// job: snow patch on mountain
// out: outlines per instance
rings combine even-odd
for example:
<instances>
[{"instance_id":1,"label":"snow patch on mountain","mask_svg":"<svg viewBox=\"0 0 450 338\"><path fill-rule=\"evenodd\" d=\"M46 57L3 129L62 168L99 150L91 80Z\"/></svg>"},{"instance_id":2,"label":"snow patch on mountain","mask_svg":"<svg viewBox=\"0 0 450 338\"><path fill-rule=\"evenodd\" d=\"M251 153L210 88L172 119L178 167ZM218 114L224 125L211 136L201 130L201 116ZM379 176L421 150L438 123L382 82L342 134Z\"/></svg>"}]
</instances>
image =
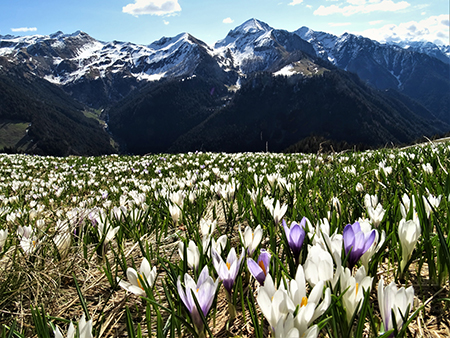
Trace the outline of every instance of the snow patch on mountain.
<instances>
[{"instance_id":1,"label":"snow patch on mountain","mask_svg":"<svg viewBox=\"0 0 450 338\"><path fill-rule=\"evenodd\" d=\"M164 77L166 73L164 71L163 73L155 74L140 73L136 75L136 79L139 81L150 81L148 82L158 81Z\"/></svg>"},{"instance_id":2,"label":"snow patch on mountain","mask_svg":"<svg viewBox=\"0 0 450 338\"><path fill-rule=\"evenodd\" d=\"M93 42L86 44L81 48L78 51L77 55L76 60L85 60L90 58L101 51L104 46L104 44L100 42L96 41L93 41ZM58 42L63 45L65 44L62 42Z\"/></svg>"},{"instance_id":3,"label":"snow patch on mountain","mask_svg":"<svg viewBox=\"0 0 450 338\"><path fill-rule=\"evenodd\" d=\"M273 74L276 76L285 76L289 77L297 73L295 70L294 65L290 64L289 64Z\"/></svg>"},{"instance_id":4,"label":"snow patch on mountain","mask_svg":"<svg viewBox=\"0 0 450 338\"><path fill-rule=\"evenodd\" d=\"M362 67L358 62L363 56L368 63L364 64L365 69L383 69L397 79L399 86L407 80L408 72L402 72L403 68L413 67L413 63L407 51L425 53L450 64L450 46L437 46L431 43L406 42L395 45L384 44L365 38L347 33L337 36L303 27L291 33L286 31L274 29L265 23L255 19L250 19L229 32L226 37L211 47L187 33L182 33L174 37L164 37L146 46L121 41L101 42L80 31L70 34L59 32L46 36L38 35L20 37L10 36L0 36L0 56L7 56L10 62L24 62L40 76L53 83L61 85L70 85L84 80L107 79L105 83L115 79L134 77L138 81L157 81L165 77L180 77L185 78L191 76L199 63L208 54L225 72L235 72L239 78L256 71L275 71L275 75L290 75L304 72L308 76L317 72L313 66L299 65L294 63L303 57L299 51L324 59L343 69L354 71ZM375 68L375 62L382 68Z\"/></svg>"},{"instance_id":5,"label":"snow patch on mountain","mask_svg":"<svg viewBox=\"0 0 450 338\"><path fill-rule=\"evenodd\" d=\"M163 38L147 46L115 41L106 43L95 40L85 33L79 31L72 34L65 34L60 32L47 36L38 35L22 37L0 36L0 56L13 55L17 58L18 53L29 50L31 54L28 61L37 67L41 64L44 72L41 76L52 83L63 85L74 83L86 77L93 79L104 78L111 74L123 73L123 77L132 76L139 81L156 81L166 76L176 76L191 75L192 68L199 59L196 55L197 41L186 32L172 38ZM213 51L204 44L203 48L211 55L215 55ZM45 53L49 48L53 50L49 53ZM45 54L44 60L38 56ZM48 58L53 58L49 63Z\"/></svg>"}]
</instances>

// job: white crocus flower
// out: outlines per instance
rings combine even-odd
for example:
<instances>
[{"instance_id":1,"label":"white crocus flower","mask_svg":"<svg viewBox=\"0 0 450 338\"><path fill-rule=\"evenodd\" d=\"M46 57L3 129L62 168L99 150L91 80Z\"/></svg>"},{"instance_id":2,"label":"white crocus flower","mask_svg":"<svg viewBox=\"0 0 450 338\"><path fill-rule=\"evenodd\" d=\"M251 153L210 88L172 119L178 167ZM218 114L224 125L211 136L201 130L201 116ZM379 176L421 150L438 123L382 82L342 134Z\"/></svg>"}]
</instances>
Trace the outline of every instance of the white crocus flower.
<instances>
[{"instance_id":1,"label":"white crocus flower","mask_svg":"<svg viewBox=\"0 0 450 338\"><path fill-rule=\"evenodd\" d=\"M273 329L275 329L280 320L285 320L287 317L289 312L293 313L296 310L292 301L284 288L276 289L273 282L271 275L267 274L264 285L258 289L257 302L260 308L266 319Z\"/></svg>"},{"instance_id":2,"label":"white crocus flower","mask_svg":"<svg viewBox=\"0 0 450 338\"><path fill-rule=\"evenodd\" d=\"M379 165L379 169L383 171L385 176L387 176L391 174L393 170L391 166L386 166L384 162L380 162Z\"/></svg>"},{"instance_id":3,"label":"white crocus flower","mask_svg":"<svg viewBox=\"0 0 450 338\"><path fill-rule=\"evenodd\" d=\"M211 221L213 220L206 220L202 218L201 220L200 218L200 229L203 237L206 237L212 234L214 231L217 225L217 220Z\"/></svg>"},{"instance_id":4,"label":"white crocus flower","mask_svg":"<svg viewBox=\"0 0 450 338\"><path fill-rule=\"evenodd\" d=\"M296 327L294 325L294 318L292 313L289 313L284 320L279 320L274 328L274 334L275 338L300 338L300 333Z\"/></svg>"},{"instance_id":5,"label":"white crocus flower","mask_svg":"<svg viewBox=\"0 0 450 338\"><path fill-rule=\"evenodd\" d=\"M141 283L145 283L151 288L155 281L157 273L156 266L152 269L147 259L144 257L142 261L140 266L139 273L131 267L127 269L127 274L128 282L123 280L119 280L119 285L127 291L128 291L139 296L146 296L144 285Z\"/></svg>"},{"instance_id":6,"label":"white crocus flower","mask_svg":"<svg viewBox=\"0 0 450 338\"><path fill-rule=\"evenodd\" d=\"M2 251L4 247L8 234L8 229L4 230L0 230L0 251Z\"/></svg>"},{"instance_id":7,"label":"white crocus flower","mask_svg":"<svg viewBox=\"0 0 450 338\"><path fill-rule=\"evenodd\" d=\"M114 228L112 227L110 221L109 223L109 219L100 220L102 219L100 219L97 225L98 235L99 233L100 238L104 238L103 244L107 244L113 240L120 228L121 227L117 226Z\"/></svg>"},{"instance_id":8,"label":"white crocus flower","mask_svg":"<svg viewBox=\"0 0 450 338\"><path fill-rule=\"evenodd\" d=\"M71 232L68 225L68 221L66 220L62 221L58 219L57 223L55 236L53 237L53 241L57 247L58 250L61 256L61 257L65 257L68 253L70 248L71 242Z\"/></svg>"},{"instance_id":9,"label":"white crocus flower","mask_svg":"<svg viewBox=\"0 0 450 338\"><path fill-rule=\"evenodd\" d=\"M34 232L34 230L30 227L32 226L19 226L17 230L17 233L20 237L20 245L26 254L30 254L34 252L34 251L37 247L38 241L38 239Z\"/></svg>"},{"instance_id":10,"label":"white crocus flower","mask_svg":"<svg viewBox=\"0 0 450 338\"><path fill-rule=\"evenodd\" d=\"M322 298L324 285L324 281L320 281L314 286L309 295L308 298L306 294L306 282L303 267L299 264L296 274L295 279L291 280L288 286L288 294L293 302L294 306L300 305L299 311L296 320L298 324L297 327L303 332L305 327L309 327L312 322L323 314L328 308L331 302L331 291L329 287L325 291L325 296L324 301L320 302ZM313 312L312 316L303 314L304 311L307 311L306 305L312 304Z\"/></svg>"},{"instance_id":11,"label":"white crocus flower","mask_svg":"<svg viewBox=\"0 0 450 338\"><path fill-rule=\"evenodd\" d=\"M86 321L84 313L78 322L78 326L79 338L91 338L93 337L92 332L92 319ZM67 334L67 338L74 338L76 335L76 331L71 321ZM63 336L58 327L56 327L54 331L55 338L63 338Z\"/></svg>"},{"instance_id":12,"label":"white crocus flower","mask_svg":"<svg viewBox=\"0 0 450 338\"><path fill-rule=\"evenodd\" d=\"M384 230L382 230L381 234L381 238L379 233L375 228L375 239L373 243L365 253L360 258L361 262L367 271L368 271L368 265L370 260L375 253L378 252L384 243L386 235ZM366 234L372 231L372 227L368 221L363 219L359 219L358 221L360 225L362 231Z\"/></svg>"},{"instance_id":13,"label":"white crocus flower","mask_svg":"<svg viewBox=\"0 0 450 338\"><path fill-rule=\"evenodd\" d=\"M402 259L400 265L401 271L403 271L410 257L421 234L421 229L420 224L418 220L408 220L402 219L399 224L398 233L402 250Z\"/></svg>"},{"instance_id":14,"label":"white crocus flower","mask_svg":"<svg viewBox=\"0 0 450 338\"><path fill-rule=\"evenodd\" d=\"M67 334L67 338L74 338L75 336L75 328L72 322L70 322L70 323ZM64 338L64 337L61 332L58 326L57 328L57 325L54 331L53 330L55 338Z\"/></svg>"},{"instance_id":15,"label":"white crocus flower","mask_svg":"<svg viewBox=\"0 0 450 338\"><path fill-rule=\"evenodd\" d=\"M325 282L333 280L333 259L330 253L318 245L308 246L308 255L305 262L304 267L304 272L307 280L309 284L313 287L321 281Z\"/></svg>"},{"instance_id":16,"label":"white crocus flower","mask_svg":"<svg viewBox=\"0 0 450 338\"><path fill-rule=\"evenodd\" d=\"M129 215L132 221L136 223L140 222L144 214L144 211L140 209L136 208L134 208L130 211Z\"/></svg>"},{"instance_id":17,"label":"white crocus flower","mask_svg":"<svg viewBox=\"0 0 450 338\"><path fill-rule=\"evenodd\" d=\"M260 190L258 187L255 191L255 189L249 190L247 190L250 197L254 204L256 205L258 198L260 195Z\"/></svg>"},{"instance_id":18,"label":"white crocus flower","mask_svg":"<svg viewBox=\"0 0 450 338\"><path fill-rule=\"evenodd\" d=\"M191 240L190 239L187 249L187 262L189 267L195 270L197 270L199 265L200 255L199 249L198 248L196 244ZM179 243L178 241L178 251L180 256L183 261L184 259L184 244L181 240Z\"/></svg>"},{"instance_id":19,"label":"white crocus flower","mask_svg":"<svg viewBox=\"0 0 450 338\"><path fill-rule=\"evenodd\" d=\"M330 226L328 220L324 218L317 223L316 227L314 232L309 231L308 236L312 241L312 245L320 245L323 250L327 251L331 250L332 256L337 266L341 265L341 256L342 250L343 238L342 234L337 234L337 229L332 236L329 235L330 231ZM312 230L312 226L308 229Z\"/></svg>"},{"instance_id":20,"label":"white crocus flower","mask_svg":"<svg viewBox=\"0 0 450 338\"><path fill-rule=\"evenodd\" d=\"M297 321L298 315L294 318L292 313L289 313L284 320L279 321L274 329L274 334L275 338L316 338L319 333L319 329L317 325L312 326L303 331L296 326L298 326Z\"/></svg>"},{"instance_id":21,"label":"white crocus flower","mask_svg":"<svg viewBox=\"0 0 450 338\"><path fill-rule=\"evenodd\" d=\"M367 210L370 206L371 207L375 208L377 206L378 202L378 196L376 195L372 195L366 194L364 197L364 204Z\"/></svg>"},{"instance_id":22,"label":"white crocus flower","mask_svg":"<svg viewBox=\"0 0 450 338\"><path fill-rule=\"evenodd\" d=\"M211 255L212 250L214 250L220 255L225 247L226 247L228 238L227 235L221 235L217 240L217 241L213 238L211 242L211 249L208 253L210 257Z\"/></svg>"},{"instance_id":23,"label":"white crocus flower","mask_svg":"<svg viewBox=\"0 0 450 338\"><path fill-rule=\"evenodd\" d=\"M254 230L249 226L247 226L242 234L241 227L239 224L239 231L241 239L243 243L244 248L246 248L249 256L252 256L253 252L254 252L261 241L263 235L263 231L260 225L258 225Z\"/></svg>"},{"instance_id":24,"label":"white crocus flower","mask_svg":"<svg viewBox=\"0 0 450 338\"><path fill-rule=\"evenodd\" d=\"M363 265L357 271L355 277L352 276L350 269L346 268L341 272L340 279L341 292L347 291L343 294L342 298L344 306L346 310L347 321L349 324L352 317L355 312L359 313L361 308L364 297L364 292L371 289L373 278L366 275L366 271Z\"/></svg>"},{"instance_id":25,"label":"white crocus flower","mask_svg":"<svg viewBox=\"0 0 450 338\"><path fill-rule=\"evenodd\" d=\"M410 199L408 195L405 193L402 197L402 201L400 204L400 209L402 216L402 217L406 219L407 215L409 212L411 205L411 201L412 203L413 213L415 213L414 211L416 207L415 197L413 195L411 199Z\"/></svg>"},{"instance_id":26,"label":"white crocus flower","mask_svg":"<svg viewBox=\"0 0 450 338\"><path fill-rule=\"evenodd\" d=\"M234 178L233 178L230 183L222 184L217 184L215 189L217 194L223 199L227 202L229 202L233 201L235 193L239 187L240 184L236 182Z\"/></svg>"},{"instance_id":27,"label":"white crocus flower","mask_svg":"<svg viewBox=\"0 0 450 338\"><path fill-rule=\"evenodd\" d=\"M441 201L442 195L440 195L436 197L430 194L429 193L428 197L422 196L424 203L425 208L427 215L428 219L430 216L431 212L439 207Z\"/></svg>"},{"instance_id":28,"label":"white crocus flower","mask_svg":"<svg viewBox=\"0 0 450 338\"><path fill-rule=\"evenodd\" d=\"M182 211L178 205L170 204L169 205L169 211L171 216L174 223L177 224L181 216L182 212Z\"/></svg>"},{"instance_id":29,"label":"white crocus flower","mask_svg":"<svg viewBox=\"0 0 450 338\"><path fill-rule=\"evenodd\" d=\"M403 318L408 318L409 312L413 308L414 294L414 288L411 286L406 289L402 286L399 290L393 281L386 288L382 277L378 286L378 301L385 332L394 328L393 323L395 319L397 328L400 330L403 324ZM392 318L392 313L393 313L396 319Z\"/></svg>"},{"instance_id":30,"label":"white crocus flower","mask_svg":"<svg viewBox=\"0 0 450 338\"><path fill-rule=\"evenodd\" d=\"M168 197L172 204L174 204L178 206L182 209L183 208L184 200L184 195L183 191L180 190L176 192L172 192Z\"/></svg>"},{"instance_id":31,"label":"white crocus flower","mask_svg":"<svg viewBox=\"0 0 450 338\"><path fill-rule=\"evenodd\" d=\"M116 220L123 221L124 217L126 217L127 213L127 208L124 206L120 206L118 207L114 206L111 211L111 217L114 217Z\"/></svg>"},{"instance_id":32,"label":"white crocus flower","mask_svg":"<svg viewBox=\"0 0 450 338\"><path fill-rule=\"evenodd\" d=\"M364 198L364 203L368 214L370 219L371 219L372 223L375 227L379 227L378 226L382 220L386 211L387 210L383 209L382 205L378 203L378 199L377 195L372 195L366 194Z\"/></svg>"},{"instance_id":33,"label":"white crocus flower","mask_svg":"<svg viewBox=\"0 0 450 338\"><path fill-rule=\"evenodd\" d=\"M266 175L268 183L269 183L271 189L272 189L276 186L275 185L277 182L281 177L279 173L275 173L271 174L268 174Z\"/></svg>"},{"instance_id":34,"label":"white crocus flower","mask_svg":"<svg viewBox=\"0 0 450 338\"><path fill-rule=\"evenodd\" d=\"M275 203L275 205L272 203L274 203L274 199L264 198L263 200L264 204L274 219L275 224L278 224L286 213L288 206L284 204L280 204L280 202L278 199Z\"/></svg>"},{"instance_id":35,"label":"white crocus flower","mask_svg":"<svg viewBox=\"0 0 450 338\"><path fill-rule=\"evenodd\" d=\"M433 174L433 168L430 163L423 163L422 166L423 171L429 174Z\"/></svg>"},{"instance_id":36,"label":"white crocus flower","mask_svg":"<svg viewBox=\"0 0 450 338\"><path fill-rule=\"evenodd\" d=\"M371 206L368 207L367 210L369 217L371 220L374 227L378 227L381 222L382 221L386 211L382 206L381 204L377 204L377 205L375 208Z\"/></svg>"},{"instance_id":37,"label":"white crocus flower","mask_svg":"<svg viewBox=\"0 0 450 338\"><path fill-rule=\"evenodd\" d=\"M333 197L331 200L331 202L333 210L335 210L337 214L338 219L339 218L341 214L341 205L339 199L337 197Z\"/></svg>"}]
</instances>

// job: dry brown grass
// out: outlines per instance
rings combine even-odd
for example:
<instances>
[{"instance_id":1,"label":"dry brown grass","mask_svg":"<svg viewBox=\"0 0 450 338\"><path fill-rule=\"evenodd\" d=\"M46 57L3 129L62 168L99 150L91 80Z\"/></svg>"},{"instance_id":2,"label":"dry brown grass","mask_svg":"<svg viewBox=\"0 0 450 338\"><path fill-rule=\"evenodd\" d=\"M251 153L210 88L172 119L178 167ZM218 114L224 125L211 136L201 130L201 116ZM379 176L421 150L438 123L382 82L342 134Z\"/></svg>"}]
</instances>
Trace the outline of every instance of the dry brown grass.
<instances>
[{"instance_id":1,"label":"dry brown grass","mask_svg":"<svg viewBox=\"0 0 450 338\"><path fill-rule=\"evenodd\" d=\"M149 334L145 322L145 304L140 298L121 289L112 290L104 273L101 269L102 262L94 254L91 260L84 259L81 249L73 245L65 259L57 260L52 257L30 257L26 259L13 259L14 250L10 250L1 261L0 270L7 271L11 278L12 285L20 285L16 290L10 290L8 297L0 300L0 323L10 323L12 318L16 319L18 325L16 329L27 337L35 337L30 308L32 306L43 305L49 316L75 321L83 314L72 275L75 274L87 304L89 311L100 337L126 337L125 305L129 307L135 324L142 323L143 334ZM415 291L415 307L427 304L409 327L412 337L450 337L450 314L449 303L438 300L449 296L449 281L441 288L429 282L426 265L420 270L420 278L417 274L417 263L410 268L410 279ZM237 315L234 321L227 327L229 319L227 301L222 287L217 302L217 312L210 315L210 327L215 337L223 338L232 336L241 337L254 337L254 331L249 312L245 309L245 321L242 312L241 301L236 306ZM134 261L137 266L142 258L139 248L135 243L127 242L124 246L128 264ZM175 251L178 228L174 228L167 238L165 246L160 249L169 255ZM394 266L382 265L379 271L388 283L392 277ZM159 274L155 288L157 295L164 295L161 282L164 277L163 269L159 267ZM246 292L253 292L256 299L256 285L254 281L246 288ZM237 228L234 237L230 239L234 246L239 241ZM376 296L373 290L372 300L374 308L377 308ZM52 320L64 329L68 326L60 321ZM110 251L106 258L113 264L114 259ZM270 333L266 322L264 329L265 337ZM225 229L226 225L222 222L221 228ZM174 259L178 259L178 254L174 254ZM150 329L155 332L156 326ZM248 295L244 296L246 303ZM165 306L163 299L159 298ZM95 250L91 246L90 251Z\"/></svg>"}]
</instances>

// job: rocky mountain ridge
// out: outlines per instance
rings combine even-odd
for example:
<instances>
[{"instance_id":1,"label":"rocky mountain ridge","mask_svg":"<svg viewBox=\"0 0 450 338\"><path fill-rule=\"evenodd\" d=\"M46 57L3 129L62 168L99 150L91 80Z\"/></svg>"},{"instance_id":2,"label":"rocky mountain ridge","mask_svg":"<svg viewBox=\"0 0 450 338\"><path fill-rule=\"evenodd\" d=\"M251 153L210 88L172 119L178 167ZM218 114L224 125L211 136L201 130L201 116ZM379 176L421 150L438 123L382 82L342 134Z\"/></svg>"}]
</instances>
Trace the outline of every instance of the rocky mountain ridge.
<instances>
[{"instance_id":1,"label":"rocky mountain ridge","mask_svg":"<svg viewBox=\"0 0 450 338\"><path fill-rule=\"evenodd\" d=\"M263 150L257 138L264 143L270 140L273 150L281 151L312 135L327 138L331 140L377 146L386 142L407 143L423 135L429 136L450 130L450 77L447 59L450 54L444 47L427 44L412 44L401 46L380 43L360 36L345 34L339 37L303 27L294 32L277 29L252 18L229 32L225 38L210 46L188 33L182 33L174 37L164 37L146 46L117 41L101 42L80 31L70 34L60 32L47 36L30 36L24 37L0 36L0 72L6 76L13 71L17 77L42 79L59 88L82 105L104 112L100 116L108 122L110 132L119 139L123 150L135 153L178 151L199 147L220 152L220 145L229 151ZM348 133L337 133L331 129L327 114L331 114L334 128L348 131L357 126L349 119L356 118L365 131L352 136ZM217 148L205 146L209 141L203 135L210 135L211 144L217 144ZM286 126L281 117L287 117L295 126ZM259 100L258 104L251 105L250 97ZM322 117L323 121L314 117L315 109ZM242 121L254 127L250 132ZM302 129L301 125L311 126L309 130ZM246 142L234 142L244 137ZM337 103L349 111L336 107ZM266 121L273 121L269 129ZM257 92L266 93L258 98ZM231 137L234 141L223 141ZM278 116L274 121L271 114Z\"/></svg>"},{"instance_id":2,"label":"rocky mountain ridge","mask_svg":"<svg viewBox=\"0 0 450 338\"><path fill-rule=\"evenodd\" d=\"M432 70L437 74L446 74L450 60L450 46L437 46L431 43L402 44L404 48L398 45L382 44L367 38L346 33L339 37L327 33L313 31L304 26L294 32L276 29L256 19L251 19L229 32L227 36L213 46L209 46L186 32L170 38L164 37L146 46L117 41L101 42L80 31L70 34L57 33L47 36L38 35L21 37L0 36L0 56L6 57L13 63L23 63L36 75L62 87L80 101L95 107L104 107L110 101L118 101L140 85L165 78L188 77L202 72L207 64L209 73L213 67L214 76L220 76L226 85L235 85L238 79L259 71L268 71L274 73L285 67L298 61L307 55L328 61L339 68L356 73L360 77L378 89L395 88L409 95L416 94L408 92L409 81L414 78L417 66ZM94 97L90 97L89 92L97 93Z\"/></svg>"}]
</instances>

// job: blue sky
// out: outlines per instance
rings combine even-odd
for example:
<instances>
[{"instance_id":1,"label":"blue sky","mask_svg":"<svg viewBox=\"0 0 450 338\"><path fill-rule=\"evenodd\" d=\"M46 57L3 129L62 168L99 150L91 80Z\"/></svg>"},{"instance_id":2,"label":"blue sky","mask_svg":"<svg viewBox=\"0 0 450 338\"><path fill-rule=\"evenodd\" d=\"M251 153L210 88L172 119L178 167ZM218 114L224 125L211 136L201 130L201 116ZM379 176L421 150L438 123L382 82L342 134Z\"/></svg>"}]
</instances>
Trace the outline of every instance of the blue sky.
<instances>
[{"instance_id":1,"label":"blue sky","mask_svg":"<svg viewBox=\"0 0 450 338\"><path fill-rule=\"evenodd\" d=\"M49 0L0 0L0 35L46 35L59 31L70 33L80 30L101 41L128 41L140 44L148 44L164 36L171 37L185 31L199 39L211 44L225 37L229 31L251 18L257 18L275 28L293 31L303 26L339 35L345 32L362 35L380 41L404 39L423 40L449 45L449 0L248 0L79 0L75 1Z\"/></svg>"}]
</instances>

